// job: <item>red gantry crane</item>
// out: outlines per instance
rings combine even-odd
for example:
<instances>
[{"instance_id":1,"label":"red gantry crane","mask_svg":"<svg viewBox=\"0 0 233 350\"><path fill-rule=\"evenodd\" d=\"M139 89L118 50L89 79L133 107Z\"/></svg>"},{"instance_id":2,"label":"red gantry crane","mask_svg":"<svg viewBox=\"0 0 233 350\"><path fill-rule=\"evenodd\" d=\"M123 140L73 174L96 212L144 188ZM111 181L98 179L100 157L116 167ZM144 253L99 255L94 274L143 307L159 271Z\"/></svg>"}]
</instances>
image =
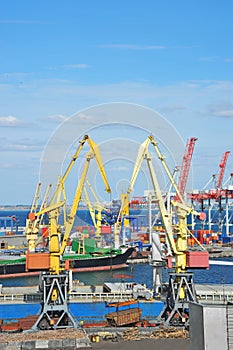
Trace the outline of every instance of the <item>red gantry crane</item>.
<instances>
[{"instance_id":1,"label":"red gantry crane","mask_svg":"<svg viewBox=\"0 0 233 350\"><path fill-rule=\"evenodd\" d=\"M219 172L217 181L216 186L216 198L217 200L220 194L221 194L222 184L223 179L227 162L230 151L226 151L223 155L221 161L219 165L220 170Z\"/></svg>"},{"instance_id":2,"label":"red gantry crane","mask_svg":"<svg viewBox=\"0 0 233 350\"><path fill-rule=\"evenodd\" d=\"M187 141L186 146L185 153L183 157L183 160L181 168L180 173L179 179L178 186L179 191L183 198L184 198L184 195L187 182L189 174L189 172L191 164L192 157L194 149L195 143L198 139L196 137L192 137ZM181 202L181 198L178 197L180 196L176 193L175 201L176 200L180 202Z\"/></svg>"},{"instance_id":3,"label":"red gantry crane","mask_svg":"<svg viewBox=\"0 0 233 350\"><path fill-rule=\"evenodd\" d=\"M222 196L224 197L227 195L225 190L222 189L222 184L225 171L227 162L230 152L231 151L227 151L223 153L219 166L220 169L218 174L216 175L211 176L213 177L211 178L215 180L215 185L214 189L211 189L207 191L201 191L197 193L191 193L190 195L190 199L191 197L192 201L196 201L200 202L203 200L209 200L214 199L217 201L221 195ZM209 180L208 185L210 182ZM217 176L217 181L216 179Z\"/></svg>"}]
</instances>

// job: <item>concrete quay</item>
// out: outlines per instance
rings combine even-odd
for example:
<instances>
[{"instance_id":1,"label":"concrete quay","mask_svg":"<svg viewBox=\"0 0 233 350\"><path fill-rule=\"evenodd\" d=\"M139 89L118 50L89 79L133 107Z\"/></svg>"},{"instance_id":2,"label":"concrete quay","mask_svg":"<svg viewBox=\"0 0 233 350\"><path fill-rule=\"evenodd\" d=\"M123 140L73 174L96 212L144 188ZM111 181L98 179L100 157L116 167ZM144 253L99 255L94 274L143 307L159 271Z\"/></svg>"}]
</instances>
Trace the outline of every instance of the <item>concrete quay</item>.
<instances>
[{"instance_id":1,"label":"concrete quay","mask_svg":"<svg viewBox=\"0 0 233 350\"><path fill-rule=\"evenodd\" d=\"M31 332L8 334L0 334L0 350L6 349L7 350L28 350L35 349L39 350L46 349L62 350L66 349L73 350L83 348L87 349L91 347L91 342L89 338L84 330L80 328L75 329L71 328L72 329L62 329L49 331Z\"/></svg>"},{"instance_id":2,"label":"concrete quay","mask_svg":"<svg viewBox=\"0 0 233 350\"><path fill-rule=\"evenodd\" d=\"M59 340L54 339L56 340L40 340L30 341L14 342L0 343L0 350L30 350L34 349L41 350L47 349L62 350L68 350L85 349L92 348L90 341L88 341L81 339L69 339Z\"/></svg>"},{"instance_id":3,"label":"concrete quay","mask_svg":"<svg viewBox=\"0 0 233 350\"><path fill-rule=\"evenodd\" d=\"M90 349L121 349L133 350L140 349L142 345L148 349L161 349L168 350L172 344L174 349L184 350L188 349L189 339L189 334L187 330L172 328L166 328L162 329L157 327L148 328L123 327L105 328L100 328L87 329L85 338L69 337L71 331L71 335L79 330L58 330L48 331L52 334L54 334L54 339L47 339L48 334L47 331L39 331L39 339L35 339L38 333L17 334L13 334L4 335L5 341L1 341L1 334L0 337L0 350L4 349L9 350L29 350L33 349L42 350L42 349L65 350ZM66 339L57 339L59 332L66 334ZM30 335L33 339L29 339Z\"/></svg>"}]
</instances>

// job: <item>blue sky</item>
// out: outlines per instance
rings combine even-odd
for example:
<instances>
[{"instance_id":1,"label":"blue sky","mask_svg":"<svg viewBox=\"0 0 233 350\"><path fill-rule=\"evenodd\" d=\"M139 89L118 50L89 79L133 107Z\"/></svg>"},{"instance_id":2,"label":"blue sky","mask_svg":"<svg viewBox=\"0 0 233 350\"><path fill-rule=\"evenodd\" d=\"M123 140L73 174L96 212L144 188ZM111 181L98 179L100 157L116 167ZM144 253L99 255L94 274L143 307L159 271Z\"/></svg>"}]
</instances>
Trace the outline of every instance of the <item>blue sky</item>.
<instances>
[{"instance_id":1,"label":"blue sky","mask_svg":"<svg viewBox=\"0 0 233 350\"><path fill-rule=\"evenodd\" d=\"M233 48L232 44L233 32L232 20L233 4L231 0L217 1L165 1L148 0L142 1L116 1L98 0L77 1L73 0L59 1L0 0L0 155L1 189L0 204L31 203L38 180L41 158L48 142L62 123L81 111L96 105L120 102L144 106L158 112L169 123L173 126L185 145L187 139L194 136L198 138L193 157L193 187L202 189L214 173L218 172L222 154L226 151L233 151L232 131L233 127ZM233 170L232 154L229 155L224 180L228 178ZM103 144L107 134L101 132L102 138L96 137ZM136 132L137 143L144 141ZM150 132L156 134L152 120ZM111 135L112 130L108 129L107 136ZM134 125L138 125L139 120L135 119ZM113 133L113 138L119 138Z\"/></svg>"}]
</instances>

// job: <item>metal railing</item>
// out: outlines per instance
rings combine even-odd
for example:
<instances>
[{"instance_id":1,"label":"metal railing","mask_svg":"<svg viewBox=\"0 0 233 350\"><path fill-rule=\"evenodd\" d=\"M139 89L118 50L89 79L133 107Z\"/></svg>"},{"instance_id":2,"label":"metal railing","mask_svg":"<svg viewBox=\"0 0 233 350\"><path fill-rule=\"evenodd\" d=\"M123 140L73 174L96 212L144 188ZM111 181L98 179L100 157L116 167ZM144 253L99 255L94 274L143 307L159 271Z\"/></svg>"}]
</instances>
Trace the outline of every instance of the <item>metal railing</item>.
<instances>
[{"instance_id":1,"label":"metal railing","mask_svg":"<svg viewBox=\"0 0 233 350\"><path fill-rule=\"evenodd\" d=\"M90 293L84 293L72 292L69 296L69 300L76 301L83 301L81 300L88 301L110 301L114 300L116 301L123 300L127 300L131 298L132 298L132 293L116 292L118 293L103 293L105 292L94 293L88 292Z\"/></svg>"},{"instance_id":2,"label":"metal railing","mask_svg":"<svg viewBox=\"0 0 233 350\"><path fill-rule=\"evenodd\" d=\"M120 301L124 301L133 298L133 294L129 292L127 293L122 292L112 293L103 293L105 292L94 293L89 292L85 293L73 292L69 294L69 301L86 302L101 302ZM43 299L41 293L36 293L32 294L0 294L0 303L5 304L3 303L16 302L24 302L28 303L33 302L39 302ZM223 302L233 302L233 292L228 292L215 292L214 293L208 292L197 293L197 297L198 301Z\"/></svg>"},{"instance_id":3,"label":"metal railing","mask_svg":"<svg viewBox=\"0 0 233 350\"><path fill-rule=\"evenodd\" d=\"M11 301L12 302L20 301L24 301L24 294L1 294L0 297L0 303L3 303Z\"/></svg>"},{"instance_id":4,"label":"metal railing","mask_svg":"<svg viewBox=\"0 0 233 350\"><path fill-rule=\"evenodd\" d=\"M217 292L213 293L199 293L197 294L197 298L200 302L201 301L220 302L232 302L233 300L233 293L231 292L227 293L229 292L222 293L224 292Z\"/></svg>"},{"instance_id":5,"label":"metal railing","mask_svg":"<svg viewBox=\"0 0 233 350\"><path fill-rule=\"evenodd\" d=\"M132 293L101 293L103 292L97 293L92 293L90 292L84 293L73 292L69 294L69 301L85 302L86 301L95 302L104 301L102 302L117 301L123 301L128 300L132 298ZM0 294L0 303L17 302L40 302L42 299L42 294L40 293L36 293L32 294Z\"/></svg>"}]
</instances>

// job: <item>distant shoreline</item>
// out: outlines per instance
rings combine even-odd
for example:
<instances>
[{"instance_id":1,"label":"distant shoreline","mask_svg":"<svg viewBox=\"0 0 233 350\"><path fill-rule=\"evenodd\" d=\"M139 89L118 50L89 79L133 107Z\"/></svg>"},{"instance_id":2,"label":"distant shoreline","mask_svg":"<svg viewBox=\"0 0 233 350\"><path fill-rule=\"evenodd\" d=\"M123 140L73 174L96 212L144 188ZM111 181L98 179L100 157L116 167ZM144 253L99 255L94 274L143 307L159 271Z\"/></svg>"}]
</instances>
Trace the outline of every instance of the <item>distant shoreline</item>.
<instances>
[{"instance_id":1,"label":"distant shoreline","mask_svg":"<svg viewBox=\"0 0 233 350\"><path fill-rule=\"evenodd\" d=\"M22 204L18 205L0 205L0 210L2 211L6 211L13 210L11 211L18 210L29 210L31 209L31 205L25 205ZM88 207L84 206L81 206L77 209L81 210L84 209L88 210ZM67 208L71 207L68 204Z\"/></svg>"},{"instance_id":2,"label":"distant shoreline","mask_svg":"<svg viewBox=\"0 0 233 350\"><path fill-rule=\"evenodd\" d=\"M31 206L29 205L0 205L0 210L4 211L4 210L8 211L6 210L30 210Z\"/></svg>"}]
</instances>

